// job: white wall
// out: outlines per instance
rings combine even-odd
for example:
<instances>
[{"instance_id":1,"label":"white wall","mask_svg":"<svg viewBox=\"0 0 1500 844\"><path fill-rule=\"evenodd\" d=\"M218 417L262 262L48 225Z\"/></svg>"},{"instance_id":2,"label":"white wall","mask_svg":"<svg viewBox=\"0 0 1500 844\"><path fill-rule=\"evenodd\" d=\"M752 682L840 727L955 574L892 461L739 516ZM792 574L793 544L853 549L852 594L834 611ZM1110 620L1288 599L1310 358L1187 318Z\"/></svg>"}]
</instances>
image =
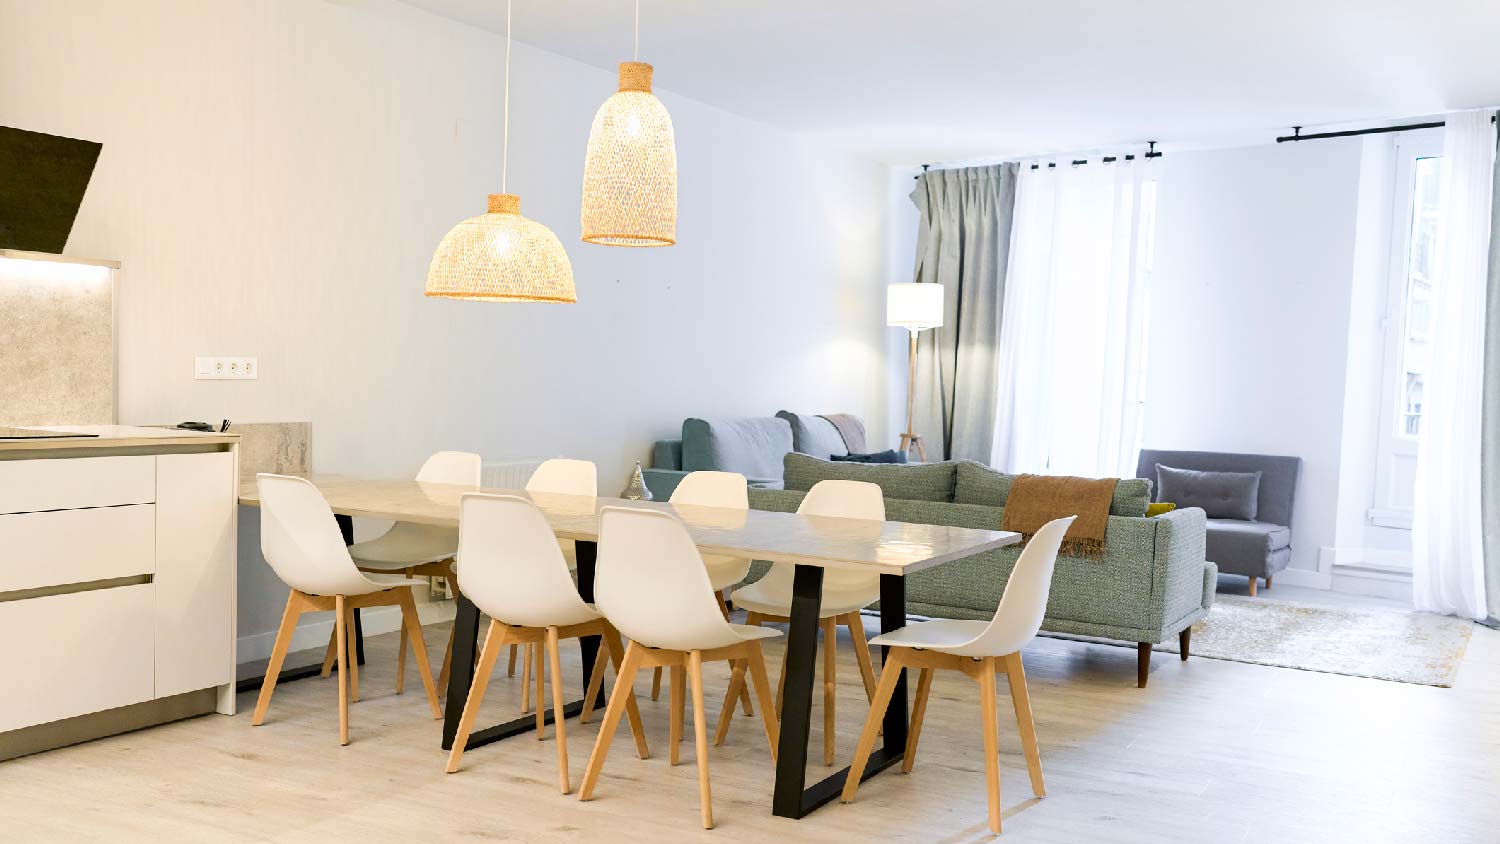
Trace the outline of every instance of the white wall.
<instances>
[{"instance_id":1,"label":"white wall","mask_svg":"<svg viewBox=\"0 0 1500 844\"><path fill-rule=\"evenodd\" d=\"M1321 547L1334 546L1339 488L1339 468L1362 145L1356 139L1177 153L1162 158L1155 265L1151 283L1148 384L1144 423L1145 447L1295 455L1304 460L1294 516L1294 569L1316 570Z\"/></svg>"},{"instance_id":2,"label":"white wall","mask_svg":"<svg viewBox=\"0 0 1500 844\"><path fill-rule=\"evenodd\" d=\"M385 0L262 0L109 2L0 0L0 115L6 125L100 141L104 150L66 251L120 260L120 421L311 421L316 471L406 476L437 448L474 450L492 457L566 454L598 461L605 492L623 487L634 459L648 460L651 441L675 434L686 415L768 415L782 408L863 413L876 443L888 440L886 333L883 320L885 170L821 150L804 139L662 91L676 126L681 187L677 247L647 250L601 248L578 242L582 162L592 115L616 86L613 74L517 43L513 61L510 191L521 195L523 213L554 228L571 255L580 299L576 306L482 304L424 299L421 291L431 253L449 226L483 211L488 192L500 192L502 38ZM258 355L262 376L254 382L193 381L194 354ZM271 618L242 613L242 634L274 625ZM656 81L669 92L676 68L660 67Z\"/></svg>"}]
</instances>

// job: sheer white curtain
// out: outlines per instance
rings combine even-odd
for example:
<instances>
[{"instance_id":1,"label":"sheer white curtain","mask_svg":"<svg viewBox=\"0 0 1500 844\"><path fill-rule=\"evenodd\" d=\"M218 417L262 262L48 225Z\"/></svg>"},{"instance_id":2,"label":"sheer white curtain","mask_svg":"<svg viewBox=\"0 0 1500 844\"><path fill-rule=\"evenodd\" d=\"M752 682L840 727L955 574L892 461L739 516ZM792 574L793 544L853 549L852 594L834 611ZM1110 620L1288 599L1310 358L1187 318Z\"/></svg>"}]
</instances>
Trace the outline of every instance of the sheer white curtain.
<instances>
[{"instance_id":1,"label":"sheer white curtain","mask_svg":"<svg viewBox=\"0 0 1500 844\"><path fill-rule=\"evenodd\" d=\"M1104 477L1132 477L1138 449L1146 325L1146 286L1153 238L1156 183L1148 160L1020 170L1000 340L999 396L992 464L1004 471Z\"/></svg>"},{"instance_id":2,"label":"sheer white curtain","mask_svg":"<svg viewBox=\"0 0 1500 844\"><path fill-rule=\"evenodd\" d=\"M1417 461L1413 534L1414 604L1417 609L1482 619L1486 617L1481 499L1481 464L1483 371L1488 267L1496 141L1489 111L1452 114L1446 118L1443 166L1443 218L1437 244L1437 279L1433 292L1432 356L1426 383Z\"/></svg>"}]
</instances>

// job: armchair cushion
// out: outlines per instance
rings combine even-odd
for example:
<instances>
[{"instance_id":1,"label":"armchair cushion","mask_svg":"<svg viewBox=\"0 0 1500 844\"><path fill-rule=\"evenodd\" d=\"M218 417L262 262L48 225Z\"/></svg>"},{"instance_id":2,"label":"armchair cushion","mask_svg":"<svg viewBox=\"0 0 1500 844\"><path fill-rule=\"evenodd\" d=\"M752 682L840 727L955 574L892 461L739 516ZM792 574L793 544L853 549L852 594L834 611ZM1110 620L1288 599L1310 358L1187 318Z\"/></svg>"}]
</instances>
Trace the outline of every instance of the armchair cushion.
<instances>
[{"instance_id":1,"label":"armchair cushion","mask_svg":"<svg viewBox=\"0 0 1500 844\"><path fill-rule=\"evenodd\" d=\"M1204 471L1177 468L1159 463L1155 466L1161 498L1173 502L1183 507L1199 507L1211 518L1250 521L1256 520L1261 471L1245 472Z\"/></svg>"}]
</instances>

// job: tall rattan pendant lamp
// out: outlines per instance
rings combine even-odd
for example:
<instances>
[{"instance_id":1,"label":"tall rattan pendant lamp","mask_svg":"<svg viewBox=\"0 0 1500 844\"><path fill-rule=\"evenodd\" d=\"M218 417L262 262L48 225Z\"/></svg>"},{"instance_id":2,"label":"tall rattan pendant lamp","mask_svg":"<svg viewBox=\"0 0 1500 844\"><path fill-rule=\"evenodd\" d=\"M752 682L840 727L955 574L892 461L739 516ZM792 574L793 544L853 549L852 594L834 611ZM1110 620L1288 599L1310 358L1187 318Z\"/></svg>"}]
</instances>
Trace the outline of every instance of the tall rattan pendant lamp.
<instances>
[{"instance_id":1,"label":"tall rattan pendant lamp","mask_svg":"<svg viewBox=\"0 0 1500 844\"><path fill-rule=\"evenodd\" d=\"M511 0L507 0L507 27L502 164L502 193L488 195L488 213L460 222L443 238L433 257L426 280L425 296L482 301L576 303L576 294L570 261L559 239L548 227L520 215L520 196L505 193L508 167L508 148L511 36Z\"/></svg>"},{"instance_id":2,"label":"tall rattan pendant lamp","mask_svg":"<svg viewBox=\"0 0 1500 844\"><path fill-rule=\"evenodd\" d=\"M639 61L639 0L635 4L635 59L619 64L619 89L599 108L592 125L586 156L581 215L582 241L603 245L645 247L674 245L677 210L677 168L674 131L670 115L651 89L653 66Z\"/></svg>"}]
</instances>

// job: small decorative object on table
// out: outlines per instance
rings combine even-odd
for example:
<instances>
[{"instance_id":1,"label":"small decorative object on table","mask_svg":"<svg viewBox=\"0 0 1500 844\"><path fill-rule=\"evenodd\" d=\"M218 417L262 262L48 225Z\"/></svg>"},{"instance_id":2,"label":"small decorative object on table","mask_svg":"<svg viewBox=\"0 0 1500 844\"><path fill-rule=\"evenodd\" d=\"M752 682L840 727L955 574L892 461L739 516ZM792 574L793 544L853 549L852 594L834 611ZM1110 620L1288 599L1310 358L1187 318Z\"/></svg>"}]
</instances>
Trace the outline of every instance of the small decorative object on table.
<instances>
[{"instance_id":1,"label":"small decorative object on table","mask_svg":"<svg viewBox=\"0 0 1500 844\"><path fill-rule=\"evenodd\" d=\"M629 486L621 492L620 497L629 500L654 500L654 497L645 483L641 463L637 460Z\"/></svg>"}]
</instances>

